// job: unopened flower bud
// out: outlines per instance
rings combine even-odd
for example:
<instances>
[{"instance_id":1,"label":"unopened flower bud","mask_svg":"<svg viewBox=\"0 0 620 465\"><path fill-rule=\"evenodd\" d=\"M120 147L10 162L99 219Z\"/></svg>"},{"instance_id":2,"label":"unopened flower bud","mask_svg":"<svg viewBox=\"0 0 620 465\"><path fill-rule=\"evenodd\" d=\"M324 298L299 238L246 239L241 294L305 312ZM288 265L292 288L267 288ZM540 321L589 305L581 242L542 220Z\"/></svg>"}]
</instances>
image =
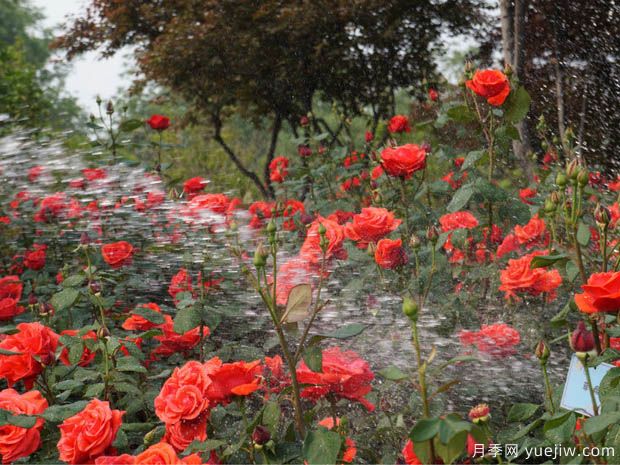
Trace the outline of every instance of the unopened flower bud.
<instances>
[{"instance_id":1,"label":"unopened flower bud","mask_svg":"<svg viewBox=\"0 0 620 465\"><path fill-rule=\"evenodd\" d=\"M325 227L322 223L319 223L318 229L318 233L322 236L324 236L325 235L327 231Z\"/></svg>"},{"instance_id":2,"label":"unopened flower bud","mask_svg":"<svg viewBox=\"0 0 620 465\"><path fill-rule=\"evenodd\" d=\"M541 364L545 365L550 355L550 351L549 347L545 341L544 340L540 340L536 346L534 352L536 356L539 360Z\"/></svg>"},{"instance_id":3,"label":"unopened flower bud","mask_svg":"<svg viewBox=\"0 0 620 465\"><path fill-rule=\"evenodd\" d=\"M550 198L552 202L556 205L557 205L560 203L561 197L560 199L560 194L557 192L555 191L551 193Z\"/></svg>"},{"instance_id":4,"label":"unopened flower bud","mask_svg":"<svg viewBox=\"0 0 620 465\"><path fill-rule=\"evenodd\" d=\"M429 241L434 245L437 241L439 236L439 232L435 225L432 225L428 228L426 236Z\"/></svg>"},{"instance_id":5,"label":"unopened flower bud","mask_svg":"<svg viewBox=\"0 0 620 465\"><path fill-rule=\"evenodd\" d=\"M576 159L574 159L568 163L566 169L566 174L569 179L574 180L576 179L579 172L579 167L578 163Z\"/></svg>"},{"instance_id":6,"label":"unopened flower bud","mask_svg":"<svg viewBox=\"0 0 620 465\"><path fill-rule=\"evenodd\" d=\"M110 334L109 330L105 327L100 327L97 331L97 336L99 339L103 339L109 337L110 335Z\"/></svg>"},{"instance_id":7,"label":"unopened flower bud","mask_svg":"<svg viewBox=\"0 0 620 465\"><path fill-rule=\"evenodd\" d=\"M549 198L545 201L544 209L546 213L551 213L555 212L556 208L556 204Z\"/></svg>"},{"instance_id":8,"label":"unopened flower bud","mask_svg":"<svg viewBox=\"0 0 620 465\"><path fill-rule=\"evenodd\" d=\"M570 340L570 346L578 355L590 352L594 350L595 344L594 337L592 332L586 329L584 321L580 321L576 329L572 332Z\"/></svg>"},{"instance_id":9,"label":"unopened flower bud","mask_svg":"<svg viewBox=\"0 0 620 465\"><path fill-rule=\"evenodd\" d=\"M587 169L582 167L579 171L577 176L577 180L578 184L580 187L584 187L588 184L589 180L589 173Z\"/></svg>"},{"instance_id":10,"label":"unopened flower bud","mask_svg":"<svg viewBox=\"0 0 620 465\"><path fill-rule=\"evenodd\" d=\"M255 252L254 256L253 263L256 268L261 268L265 266L266 264L267 257L267 253L262 243L260 244L259 244Z\"/></svg>"},{"instance_id":11,"label":"unopened flower bud","mask_svg":"<svg viewBox=\"0 0 620 465\"><path fill-rule=\"evenodd\" d=\"M112 101L111 100L107 102L106 109L106 114L111 115L114 113L114 106Z\"/></svg>"},{"instance_id":12,"label":"unopened flower bud","mask_svg":"<svg viewBox=\"0 0 620 465\"><path fill-rule=\"evenodd\" d=\"M100 95L97 95L96 97L96 101L97 105L100 105L102 103L102 99L101 99Z\"/></svg>"},{"instance_id":13,"label":"unopened flower bud","mask_svg":"<svg viewBox=\"0 0 620 465\"><path fill-rule=\"evenodd\" d=\"M34 293L30 293L28 299L28 303L29 305L33 305L37 304L38 300Z\"/></svg>"},{"instance_id":14,"label":"unopened flower bud","mask_svg":"<svg viewBox=\"0 0 620 465\"><path fill-rule=\"evenodd\" d=\"M403 301L402 310L404 315L406 316L413 322L417 321L418 318L419 308L418 304L411 298L405 297Z\"/></svg>"},{"instance_id":15,"label":"unopened flower bud","mask_svg":"<svg viewBox=\"0 0 620 465\"><path fill-rule=\"evenodd\" d=\"M271 438L271 435L268 429L261 425L257 425L252 434L252 440L255 445L262 446L268 442Z\"/></svg>"},{"instance_id":16,"label":"unopened flower bud","mask_svg":"<svg viewBox=\"0 0 620 465\"><path fill-rule=\"evenodd\" d=\"M90 291L94 294L100 293L101 291L101 287L100 283L96 282L91 282L89 285Z\"/></svg>"},{"instance_id":17,"label":"unopened flower bud","mask_svg":"<svg viewBox=\"0 0 620 465\"><path fill-rule=\"evenodd\" d=\"M367 249L367 253L370 257L374 257L376 251L377 245L376 247L376 243L372 242L371 241L368 245Z\"/></svg>"},{"instance_id":18,"label":"unopened flower bud","mask_svg":"<svg viewBox=\"0 0 620 465\"><path fill-rule=\"evenodd\" d=\"M513 73L513 70L510 64L508 63L506 63L504 69L504 73L509 79Z\"/></svg>"},{"instance_id":19,"label":"unopened flower bud","mask_svg":"<svg viewBox=\"0 0 620 465\"><path fill-rule=\"evenodd\" d=\"M490 418L490 409L487 404L481 403L471 409L468 416L473 423L477 424L482 423L486 423Z\"/></svg>"},{"instance_id":20,"label":"unopened flower bud","mask_svg":"<svg viewBox=\"0 0 620 465\"><path fill-rule=\"evenodd\" d=\"M611 220L611 213L608 208L598 203L594 211L594 217L597 224L599 228L603 230L607 228Z\"/></svg>"},{"instance_id":21,"label":"unopened flower bud","mask_svg":"<svg viewBox=\"0 0 620 465\"><path fill-rule=\"evenodd\" d=\"M409 244L411 248L415 250L419 249L421 245L421 241L420 240L415 234L413 234L410 239Z\"/></svg>"},{"instance_id":22,"label":"unopened flower bud","mask_svg":"<svg viewBox=\"0 0 620 465\"><path fill-rule=\"evenodd\" d=\"M272 234L276 232L277 228L274 220L272 219L271 219L268 224L266 228L267 233Z\"/></svg>"},{"instance_id":23,"label":"unopened flower bud","mask_svg":"<svg viewBox=\"0 0 620 465\"><path fill-rule=\"evenodd\" d=\"M567 173L559 172L556 177L556 184L560 187L564 187L567 185L568 179L568 178L566 174Z\"/></svg>"}]
</instances>

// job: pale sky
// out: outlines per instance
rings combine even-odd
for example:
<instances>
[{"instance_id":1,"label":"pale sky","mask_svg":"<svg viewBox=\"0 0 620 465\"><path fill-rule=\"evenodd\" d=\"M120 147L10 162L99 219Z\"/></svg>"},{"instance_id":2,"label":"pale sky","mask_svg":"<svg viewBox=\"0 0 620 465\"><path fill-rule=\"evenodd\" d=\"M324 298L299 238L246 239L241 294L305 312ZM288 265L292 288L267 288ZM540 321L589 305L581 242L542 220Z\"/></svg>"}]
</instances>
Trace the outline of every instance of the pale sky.
<instances>
[{"instance_id":1,"label":"pale sky","mask_svg":"<svg viewBox=\"0 0 620 465\"><path fill-rule=\"evenodd\" d=\"M129 86L131 78L121 76L125 69L125 63L129 59L119 54L108 60L101 60L98 53L88 53L73 61L73 68L67 77L66 84L67 91L78 98L80 105L88 112L94 112L96 108L95 98L98 93L104 100L118 95L118 88ZM84 8L87 0L31 0L32 4L42 10L46 17L44 27L54 27L65 21L65 16L80 13Z\"/></svg>"}]
</instances>

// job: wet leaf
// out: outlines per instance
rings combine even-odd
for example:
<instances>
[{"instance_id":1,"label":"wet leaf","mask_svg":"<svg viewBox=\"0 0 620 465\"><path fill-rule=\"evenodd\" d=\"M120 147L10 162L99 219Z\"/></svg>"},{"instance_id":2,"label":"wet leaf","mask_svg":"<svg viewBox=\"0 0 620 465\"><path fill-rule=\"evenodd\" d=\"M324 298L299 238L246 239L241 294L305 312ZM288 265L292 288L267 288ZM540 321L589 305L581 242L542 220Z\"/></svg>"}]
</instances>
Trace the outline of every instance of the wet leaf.
<instances>
[{"instance_id":1,"label":"wet leaf","mask_svg":"<svg viewBox=\"0 0 620 465\"><path fill-rule=\"evenodd\" d=\"M527 114L530 108L531 98L525 88L520 86L511 92L505 104L505 111L504 115L506 120L515 123L521 121Z\"/></svg>"},{"instance_id":2,"label":"wet leaf","mask_svg":"<svg viewBox=\"0 0 620 465\"><path fill-rule=\"evenodd\" d=\"M458 190L455 193L452 199L449 203L446 208L450 212L455 212L461 210L467 204L474 192L473 186L470 184L468 184L463 186Z\"/></svg>"},{"instance_id":3,"label":"wet leaf","mask_svg":"<svg viewBox=\"0 0 620 465\"><path fill-rule=\"evenodd\" d=\"M587 246L590 239L590 235L591 235L589 227L582 222L580 222L578 227L577 234L577 240L579 244L583 246Z\"/></svg>"},{"instance_id":4,"label":"wet leaf","mask_svg":"<svg viewBox=\"0 0 620 465\"><path fill-rule=\"evenodd\" d=\"M299 284L291 289L287 299L286 309L283 316L282 315L281 323L292 323L302 321L309 315L309 311L312 301L312 288L310 284Z\"/></svg>"},{"instance_id":5,"label":"wet leaf","mask_svg":"<svg viewBox=\"0 0 620 465\"><path fill-rule=\"evenodd\" d=\"M75 289L71 288L67 288L53 295L50 302L56 311L61 311L70 307L75 303L79 295L79 291Z\"/></svg>"},{"instance_id":6,"label":"wet leaf","mask_svg":"<svg viewBox=\"0 0 620 465\"><path fill-rule=\"evenodd\" d=\"M320 333L317 335L326 338L346 339L360 334L367 328L367 325L362 324L358 323L353 323L340 328L333 332L329 333Z\"/></svg>"},{"instance_id":7,"label":"wet leaf","mask_svg":"<svg viewBox=\"0 0 620 465\"><path fill-rule=\"evenodd\" d=\"M183 334L201 325L202 320L201 317L195 306L189 306L179 310L176 315L174 319L174 331L179 334Z\"/></svg>"},{"instance_id":8,"label":"wet leaf","mask_svg":"<svg viewBox=\"0 0 620 465\"><path fill-rule=\"evenodd\" d=\"M409 376L403 372L398 368L394 366L389 366L378 371L379 375L389 380L398 381L409 378Z\"/></svg>"},{"instance_id":9,"label":"wet leaf","mask_svg":"<svg viewBox=\"0 0 620 465\"><path fill-rule=\"evenodd\" d=\"M46 420L55 423L59 423L63 421L67 418L74 415L84 409L88 403L88 401L82 400L70 404L60 405L54 405L49 407L45 410L41 416Z\"/></svg>"},{"instance_id":10,"label":"wet leaf","mask_svg":"<svg viewBox=\"0 0 620 465\"><path fill-rule=\"evenodd\" d=\"M138 119L129 119L122 122L119 127L119 130L123 132L131 132L143 126L144 122Z\"/></svg>"},{"instance_id":11,"label":"wet leaf","mask_svg":"<svg viewBox=\"0 0 620 465\"><path fill-rule=\"evenodd\" d=\"M426 441L436 436L439 430L440 420L439 418L432 418L430 419L420 419L414 426L410 432L409 436L412 441L417 442L421 442Z\"/></svg>"},{"instance_id":12,"label":"wet leaf","mask_svg":"<svg viewBox=\"0 0 620 465\"><path fill-rule=\"evenodd\" d=\"M164 316L160 313L153 310L149 308L139 306L134 309L131 313L142 317L148 321L155 324L159 325L164 323Z\"/></svg>"},{"instance_id":13,"label":"wet leaf","mask_svg":"<svg viewBox=\"0 0 620 465\"><path fill-rule=\"evenodd\" d=\"M322 349L318 346L313 346L306 348L303 355L303 359L309 369L315 372L322 372Z\"/></svg>"},{"instance_id":14,"label":"wet leaf","mask_svg":"<svg viewBox=\"0 0 620 465\"><path fill-rule=\"evenodd\" d=\"M530 266L531 269L546 267L550 266L558 262L562 262L571 258L566 254L554 254L552 255L547 255L535 256L532 260Z\"/></svg>"},{"instance_id":15,"label":"wet leaf","mask_svg":"<svg viewBox=\"0 0 620 465\"><path fill-rule=\"evenodd\" d=\"M512 406L508 414L508 420L514 422L525 421L532 417L540 407L539 405L530 403L517 403Z\"/></svg>"},{"instance_id":16,"label":"wet leaf","mask_svg":"<svg viewBox=\"0 0 620 465\"><path fill-rule=\"evenodd\" d=\"M303 457L309 465L317 464L331 465L336 463L342 443L343 438L337 433L323 428L317 430L308 432L304 441L302 452Z\"/></svg>"}]
</instances>

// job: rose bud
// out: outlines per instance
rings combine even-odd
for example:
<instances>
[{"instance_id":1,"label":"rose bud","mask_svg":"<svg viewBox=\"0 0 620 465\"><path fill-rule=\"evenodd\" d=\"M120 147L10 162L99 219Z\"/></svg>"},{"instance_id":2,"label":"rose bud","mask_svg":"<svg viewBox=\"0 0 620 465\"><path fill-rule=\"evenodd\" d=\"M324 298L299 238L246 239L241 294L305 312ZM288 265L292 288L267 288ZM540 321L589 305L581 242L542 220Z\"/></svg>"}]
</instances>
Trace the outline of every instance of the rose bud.
<instances>
[{"instance_id":1,"label":"rose bud","mask_svg":"<svg viewBox=\"0 0 620 465\"><path fill-rule=\"evenodd\" d=\"M568 177L567 177L566 173L559 172L556 177L556 184L560 187L565 187L568 181Z\"/></svg>"},{"instance_id":2,"label":"rose bud","mask_svg":"<svg viewBox=\"0 0 620 465\"><path fill-rule=\"evenodd\" d=\"M366 131L365 134L365 142L368 143L372 142L372 141L374 137L372 132L368 131Z\"/></svg>"},{"instance_id":3,"label":"rose bud","mask_svg":"<svg viewBox=\"0 0 620 465\"><path fill-rule=\"evenodd\" d=\"M100 292L101 290L101 286L99 283L95 282L91 282L89 286L90 290L93 294L96 294Z\"/></svg>"},{"instance_id":4,"label":"rose bud","mask_svg":"<svg viewBox=\"0 0 620 465\"><path fill-rule=\"evenodd\" d=\"M80 243L83 245L86 245L90 243L91 241L91 240L87 232L83 232L81 235L80 239Z\"/></svg>"},{"instance_id":5,"label":"rose bud","mask_svg":"<svg viewBox=\"0 0 620 465\"><path fill-rule=\"evenodd\" d=\"M303 127L307 126L309 123L309 118L305 115L300 118L300 125Z\"/></svg>"},{"instance_id":6,"label":"rose bud","mask_svg":"<svg viewBox=\"0 0 620 465\"><path fill-rule=\"evenodd\" d=\"M568 163L566 169L566 174L569 179L575 180L577 177L579 170L579 168L578 163L576 159L574 159Z\"/></svg>"},{"instance_id":7,"label":"rose bud","mask_svg":"<svg viewBox=\"0 0 620 465\"><path fill-rule=\"evenodd\" d=\"M106 110L106 114L111 115L114 113L114 108L113 103L111 100L107 103Z\"/></svg>"},{"instance_id":8,"label":"rose bud","mask_svg":"<svg viewBox=\"0 0 620 465\"><path fill-rule=\"evenodd\" d=\"M545 341L544 340L540 340L538 344L536 346L534 351L535 355L539 360L541 364L545 365L550 355L550 351L549 347Z\"/></svg>"},{"instance_id":9,"label":"rose bud","mask_svg":"<svg viewBox=\"0 0 620 465\"><path fill-rule=\"evenodd\" d=\"M411 298L405 297L403 301L402 310L405 316L406 316L413 322L417 321L418 318L419 308L418 304Z\"/></svg>"},{"instance_id":10,"label":"rose bud","mask_svg":"<svg viewBox=\"0 0 620 465\"><path fill-rule=\"evenodd\" d=\"M471 421L476 424L481 423L486 423L490 418L490 410L488 404L481 403L471 409L468 415Z\"/></svg>"},{"instance_id":11,"label":"rose bud","mask_svg":"<svg viewBox=\"0 0 620 465\"><path fill-rule=\"evenodd\" d=\"M254 255L253 263L256 268L261 268L265 266L266 265L267 253L262 243L260 243L257 248Z\"/></svg>"},{"instance_id":12,"label":"rose bud","mask_svg":"<svg viewBox=\"0 0 620 465\"><path fill-rule=\"evenodd\" d=\"M557 205L560 203L560 196L558 192L555 191L551 193L550 198L553 203Z\"/></svg>"},{"instance_id":13,"label":"rose bud","mask_svg":"<svg viewBox=\"0 0 620 465\"><path fill-rule=\"evenodd\" d=\"M271 439L271 435L268 429L263 426L259 425L255 427L255 428L252 434L252 440L255 445L262 446L267 443Z\"/></svg>"},{"instance_id":14,"label":"rose bud","mask_svg":"<svg viewBox=\"0 0 620 465\"><path fill-rule=\"evenodd\" d=\"M595 345L594 338L592 332L586 329L584 321L580 321L578 324L576 329L572 332L570 340L570 345L572 349L576 352L578 356L581 354L585 354L594 350Z\"/></svg>"},{"instance_id":15,"label":"rose bud","mask_svg":"<svg viewBox=\"0 0 620 465\"><path fill-rule=\"evenodd\" d=\"M311 214L306 213L304 213L300 215L300 222L305 225L312 223L313 219L314 219Z\"/></svg>"},{"instance_id":16,"label":"rose bud","mask_svg":"<svg viewBox=\"0 0 620 465\"><path fill-rule=\"evenodd\" d=\"M581 168L578 173L577 178L578 185L581 187L585 187L588 184L589 180L589 173L587 169L585 168Z\"/></svg>"},{"instance_id":17,"label":"rose bud","mask_svg":"<svg viewBox=\"0 0 620 465\"><path fill-rule=\"evenodd\" d=\"M544 211L547 213L552 213L556 211L556 204L550 199L552 198L549 198L545 200Z\"/></svg>"},{"instance_id":18,"label":"rose bud","mask_svg":"<svg viewBox=\"0 0 620 465\"><path fill-rule=\"evenodd\" d=\"M611 215L610 211L606 207L601 205L602 204L597 204L596 209L595 207L594 214L595 220L600 229L605 230L609 224L611 219Z\"/></svg>"},{"instance_id":19,"label":"rose bud","mask_svg":"<svg viewBox=\"0 0 620 465\"><path fill-rule=\"evenodd\" d=\"M29 305L33 305L37 304L38 300L34 293L32 293L29 295L28 302Z\"/></svg>"},{"instance_id":20,"label":"rose bud","mask_svg":"<svg viewBox=\"0 0 620 465\"><path fill-rule=\"evenodd\" d=\"M432 149L431 145L427 142L424 142L420 147L425 150L426 153L430 153Z\"/></svg>"},{"instance_id":21,"label":"rose bud","mask_svg":"<svg viewBox=\"0 0 620 465\"><path fill-rule=\"evenodd\" d=\"M434 244L438 241L439 234L438 230L435 225L432 225L428 228L426 236L429 241Z\"/></svg>"},{"instance_id":22,"label":"rose bud","mask_svg":"<svg viewBox=\"0 0 620 465\"><path fill-rule=\"evenodd\" d=\"M409 244L411 248L415 250L419 249L421 245L421 241L420 240L415 234L413 234L410 239Z\"/></svg>"}]
</instances>

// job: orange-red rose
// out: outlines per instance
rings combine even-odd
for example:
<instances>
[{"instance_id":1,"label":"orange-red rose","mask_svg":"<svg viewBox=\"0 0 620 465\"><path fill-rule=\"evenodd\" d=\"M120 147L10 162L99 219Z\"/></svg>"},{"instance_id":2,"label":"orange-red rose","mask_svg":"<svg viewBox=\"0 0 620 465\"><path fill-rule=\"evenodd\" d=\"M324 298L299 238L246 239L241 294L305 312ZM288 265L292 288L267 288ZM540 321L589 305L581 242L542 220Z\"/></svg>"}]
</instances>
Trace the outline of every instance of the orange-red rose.
<instances>
[{"instance_id":1,"label":"orange-red rose","mask_svg":"<svg viewBox=\"0 0 620 465\"><path fill-rule=\"evenodd\" d=\"M620 272L605 272L603 273L595 273L590 276L586 284L582 285L583 292L579 294L575 294L575 302L581 311L588 314L602 312L617 313L620 308Z\"/></svg>"},{"instance_id":2,"label":"orange-red rose","mask_svg":"<svg viewBox=\"0 0 620 465\"><path fill-rule=\"evenodd\" d=\"M136 465L178 465L182 464L193 465L198 465L202 463L199 454L192 454L185 457L183 459L179 458L174 448L169 444L165 442L160 442L150 447L135 457L133 464Z\"/></svg>"},{"instance_id":3,"label":"orange-red rose","mask_svg":"<svg viewBox=\"0 0 620 465\"><path fill-rule=\"evenodd\" d=\"M30 428L25 428L8 424L0 425L0 455L4 464L9 464L22 457L26 457L36 451L39 447L41 443L40 432L43 426L44 420L38 417L34 426ZM6 389L0 392L0 409L9 411L15 414L32 415L41 414L48 406L48 402L43 397L40 392L35 390L20 394L16 391L12 389Z\"/></svg>"},{"instance_id":4,"label":"orange-red rose","mask_svg":"<svg viewBox=\"0 0 620 465\"><path fill-rule=\"evenodd\" d=\"M396 229L403 222L399 219L396 219L393 213L384 208L374 207L368 207L362 209L361 213L354 216L352 222L346 225L345 233L348 238L357 242L359 248L366 248L369 243L377 241Z\"/></svg>"},{"instance_id":5,"label":"orange-red rose","mask_svg":"<svg viewBox=\"0 0 620 465\"><path fill-rule=\"evenodd\" d=\"M474 216L474 215L467 211L459 211L452 213L446 214L439 218L439 222L441 226L443 232L446 232L458 229L470 229L475 228L479 224L478 220Z\"/></svg>"},{"instance_id":6,"label":"orange-red rose","mask_svg":"<svg viewBox=\"0 0 620 465\"><path fill-rule=\"evenodd\" d=\"M418 145L412 144L407 144L397 147L388 147L383 150L381 154L381 163L384 170L389 175L406 179L410 178L414 172L424 169L426 165L426 150Z\"/></svg>"},{"instance_id":7,"label":"orange-red rose","mask_svg":"<svg viewBox=\"0 0 620 465\"><path fill-rule=\"evenodd\" d=\"M385 238L378 241L374 257L376 262L381 268L388 269L393 269L402 266L408 262L408 258L405 251L402 246L402 240L400 239L393 240Z\"/></svg>"},{"instance_id":8,"label":"orange-red rose","mask_svg":"<svg viewBox=\"0 0 620 465\"><path fill-rule=\"evenodd\" d=\"M500 277L501 285L498 290L504 291L507 299L513 297L518 299L516 293L521 292L536 296L542 293L546 293L550 301L556 298L556 289L562 284L562 279L557 269L547 270L544 268L531 269L531 263L534 257L540 255L546 255L548 251L537 251L516 259L512 259L508 261L508 266L500 272Z\"/></svg>"},{"instance_id":9,"label":"orange-red rose","mask_svg":"<svg viewBox=\"0 0 620 465\"><path fill-rule=\"evenodd\" d=\"M153 328L157 326L156 324L137 314L133 314L126 319L122 326L123 329L128 330L133 330L146 331ZM157 313L161 313L161 309L157 304L153 303L148 303L146 304L141 304L136 308L145 308Z\"/></svg>"},{"instance_id":10,"label":"orange-red rose","mask_svg":"<svg viewBox=\"0 0 620 465\"><path fill-rule=\"evenodd\" d=\"M280 156L275 158L271 161L269 165L270 175L270 181L275 182L282 183L288 175L288 167L289 161L286 157Z\"/></svg>"},{"instance_id":11,"label":"orange-red rose","mask_svg":"<svg viewBox=\"0 0 620 465\"><path fill-rule=\"evenodd\" d=\"M6 298L0 299L0 321L5 321L10 320L16 316L23 313L25 311L25 307L19 305L18 300L8 297Z\"/></svg>"},{"instance_id":12,"label":"orange-red rose","mask_svg":"<svg viewBox=\"0 0 620 465\"><path fill-rule=\"evenodd\" d=\"M130 263L134 250L132 245L125 241L121 241L113 243L102 245L101 251L104 261L114 268L119 268Z\"/></svg>"},{"instance_id":13,"label":"orange-red rose","mask_svg":"<svg viewBox=\"0 0 620 465\"><path fill-rule=\"evenodd\" d=\"M487 69L487 70L477 70L471 80L466 81L466 86L479 96L485 98L490 105L497 106L501 106L509 95L510 91L510 84L505 74L498 70Z\"/></svg>"},{"instance_id":14,"label":"orange-red rose","mask_svg":"<svg viewBox=\"0 0 620 465\"><path fill-rule=\"evenodd\" d=\"M113 442L122 423L123 411L110 409L109 402L93 399L81 412L65 420L59 427L61 436L57 446L61 460L71 464L78 464L91 463L96 458L105 454Z\"/></svg>"},{"instance_id":15,"label":"orange-red rose","mask_svg":"<svg viewBox=\"0 0 620 465\"><path fill-rule=\"evenodd\" d=\"M158 131L162 131L166 129L170 126L170 119L164 115L154 114L146 121L149 126L153 129Z\"/></svg>"},{"instance_id":16,"label":"orange-red rose","mask_svg":"<svg viewBox=\"0 0 620 465\"><path fill-rule=\"evenodd\" d=\"M370 369L369 364L353 351L341 351L339 347L326 348L322 353L322 368L320 372L314 372L302 361L297 369L297 376L300 383L312 385L303 389L301 397L317 400L331 393L337 397L358 401L370 411L373 411L375 407L364 397L372 390L371 385L374 375Z\"/></svg>"},{"instance_id":17,"label":"orange-red rose","mask_svg":"<svg viewBox=\"0 0 620 465\"><path fill-rule=\"evenodd\" d=\"M328 261L330 258L347 259L347 253L343 246L345 237L344 228L335 221L319 216L310 226L307 233L306 238L300 250L299 256L304 259L313 264L320 263L323 255L320 245L321 238L319 232L319 225L323 225L326 230L325 234L328 244L325 257Z\"/></svg>"},{"instance_id":18,"label":"orange-red rose","mask_svg":"<svg viewBox=\"0 0 620 465\"><path fill-rule=\"evenodd\" d=\"M480 351L495 355L503 356L515 353L514 347L521 341L519 332L515 329L504 323L498 323L490 325L483 325L479 331L470 331L464 330L460 332L459 337L463 345L475 345Z\"/></svg>"},{"instance_id":19,"label":"orange-red rose","mask_svg":"<svg viewBox=\"0 0 620 465\"><path fill-rule=\"evenodd\" d=\"M259 360L251 362L240 361L232 363L217 364L218 359L212 359L211 367L209 371L209 376L212 382L207 388L207 394L210 400L215 403L228 404L234 395L242 396L246 396L257 390L260 386L261 376L263 369Z\"/></svg>"},{"instance_id":20,"label":"orange-red rose","mask_svg":"<svg viewBox=\"0 0 620 465\"><path fill-rule=\"evenodd\" d=\"M400 133L405 132L409 133L411 130L408 117L404 115L394 115L390 120L388 124L388 129L390 133Z\"/></svg>"}]
</instances>

